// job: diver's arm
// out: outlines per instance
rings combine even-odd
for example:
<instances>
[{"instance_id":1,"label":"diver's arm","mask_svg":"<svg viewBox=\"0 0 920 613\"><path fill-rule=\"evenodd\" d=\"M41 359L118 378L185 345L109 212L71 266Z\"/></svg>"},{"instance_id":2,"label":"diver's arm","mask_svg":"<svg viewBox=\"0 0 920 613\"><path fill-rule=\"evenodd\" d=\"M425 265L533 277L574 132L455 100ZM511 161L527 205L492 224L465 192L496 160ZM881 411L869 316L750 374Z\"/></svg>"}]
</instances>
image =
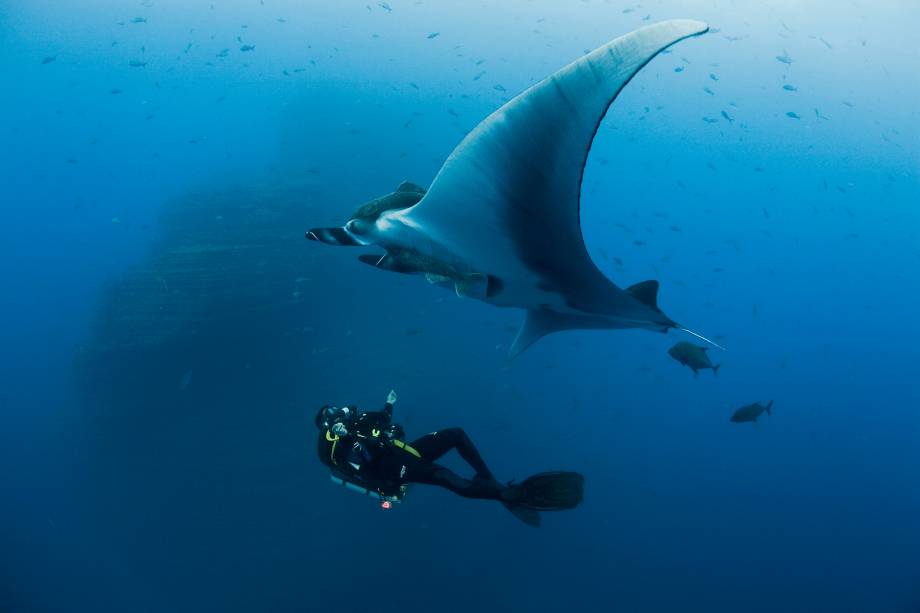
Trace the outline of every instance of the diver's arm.
<instances>
[{"instance_id":1,"label":"diver's arm","mask_svg":"<svg viewBox=\"0 0 920 613\"><path fill-rule=\"evenodd\" d=\"M386 403L382 412L385 416L388 424L390 423L392 416L393 406L396 402L398 397L394 390L390 390L388 394L386 399Z\"/></svg>"}]
</instances>

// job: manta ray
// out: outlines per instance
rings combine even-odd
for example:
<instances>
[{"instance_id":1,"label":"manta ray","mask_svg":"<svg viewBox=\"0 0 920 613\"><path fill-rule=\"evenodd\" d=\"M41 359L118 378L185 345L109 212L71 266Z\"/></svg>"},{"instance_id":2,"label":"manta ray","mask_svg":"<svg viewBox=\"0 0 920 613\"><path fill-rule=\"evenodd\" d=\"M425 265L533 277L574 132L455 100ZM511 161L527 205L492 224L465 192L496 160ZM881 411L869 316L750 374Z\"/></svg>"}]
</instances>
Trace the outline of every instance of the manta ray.
<instances>
[{"instance_id":1,"label":"manta ray","mask_svg":"<svg viewBox=\"0 0 920 613\"><path fill-rule=\"evenodd\" d=\"M508 353L512 359L545 335L562 330L640 328L664 333L675 327L699 337L664 314L657 304L658 281L648 280L621 289L603 274L591 259L583 241L579 212L582 177L591 144L609 107L632 77L662 50L683 39L705 33L709 26L694 20L669 20L638 29L614 40L575 61L514 97L475 127L450 154L428 189L405 181L395 191L361 206L343 227L309 229L308 239L339 246L374 246L385 253L360 255L359 261L392 272L424 275L427 280L453 289L459 296L468 296L496 306L526 309L526 317Z\"/></svg>"}]
</instances>

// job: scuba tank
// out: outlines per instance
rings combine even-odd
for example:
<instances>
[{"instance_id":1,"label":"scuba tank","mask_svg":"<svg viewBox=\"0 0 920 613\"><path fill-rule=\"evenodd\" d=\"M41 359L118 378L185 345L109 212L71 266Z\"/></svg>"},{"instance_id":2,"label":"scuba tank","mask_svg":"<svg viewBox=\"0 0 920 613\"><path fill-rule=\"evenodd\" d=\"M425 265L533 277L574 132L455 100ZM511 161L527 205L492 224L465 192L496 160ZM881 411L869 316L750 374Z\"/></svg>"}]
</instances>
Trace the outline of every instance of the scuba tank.
<instances>
[{"instance_id":1,"label":"scuba tank","mask_svg":"<svg viewBox=\"0 0 920 613\"><path fill-rule=\"evenodd\" d=\"M372 489L367 487L337 470L332 470L330 474L330 478L333 483L360 494L374 498L379 500L383 509L390 509L394 503L401 503L408 489L408 484L399 485L396 490L391 493L387 493L382 488Z\"/></svg>"}]
</instances>

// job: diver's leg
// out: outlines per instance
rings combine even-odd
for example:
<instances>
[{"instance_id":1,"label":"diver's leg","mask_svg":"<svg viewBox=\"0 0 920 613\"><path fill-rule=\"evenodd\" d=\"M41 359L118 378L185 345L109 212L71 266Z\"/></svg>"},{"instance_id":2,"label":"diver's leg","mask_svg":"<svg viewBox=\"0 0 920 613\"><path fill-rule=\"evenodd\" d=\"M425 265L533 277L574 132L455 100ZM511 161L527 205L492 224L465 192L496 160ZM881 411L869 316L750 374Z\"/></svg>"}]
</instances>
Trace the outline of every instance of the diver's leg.
<instances>
[{"instance_id":1,"label":"diver's leg","mask_svg":"<svg viewBox=\"0 0 920 613\"><path fill-rule=\"evenodd\" d=\"M442 466L421 460L416 459L407 463L404 478L408 483L418 483L434 485L448 489L456 494L467 498L501 500L501 494L506 488L492 479L484 479L478 478L471 480L462 477Z\"/></svg>"},{"instance_id":2,"label":"diver's leg","mask_svg":"<svg viewBox=\"0 0 920 613\"><path fill-rule=\"evenodd\" d=\"M409 444L418 451L424 459L430 462L434 462L452 449L456 449L460 455L474 470L477 477L488 480L494 477L476 448L464 430L460 428L449 428L425 435Z\"/></svg>"}]
</instances>

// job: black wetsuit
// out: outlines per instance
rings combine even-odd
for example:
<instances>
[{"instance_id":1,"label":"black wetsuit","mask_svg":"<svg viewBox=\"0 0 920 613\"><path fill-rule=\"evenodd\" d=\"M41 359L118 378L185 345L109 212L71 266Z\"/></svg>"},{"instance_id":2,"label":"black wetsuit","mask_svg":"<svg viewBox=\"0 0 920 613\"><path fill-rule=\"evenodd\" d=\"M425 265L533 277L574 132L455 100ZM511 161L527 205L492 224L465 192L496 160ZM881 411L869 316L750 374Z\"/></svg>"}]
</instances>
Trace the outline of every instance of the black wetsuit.
<instances>
[{"instance_id":1,"label":"black wetsuit","mask_svg":"<svg viewBox=\"0 0 920 613\"><path fill-rule=\"evenodd\" d=\"M349 434L339 438L326 431L320 432L318 444L319 457L324 464L371 489L389 493L406 483L420 483L441 486L463 497L498 500L505 487L498 483L470 439L461 428L449 428L427 434L409 443L409 447L417 452L417 456L400 444L402 428L391 424L392 405L387 404L381 412L363 413L345 424ZM474 479L467 479L434 462L454 448L475 471Z\"/></svg>"}]
</instances>

